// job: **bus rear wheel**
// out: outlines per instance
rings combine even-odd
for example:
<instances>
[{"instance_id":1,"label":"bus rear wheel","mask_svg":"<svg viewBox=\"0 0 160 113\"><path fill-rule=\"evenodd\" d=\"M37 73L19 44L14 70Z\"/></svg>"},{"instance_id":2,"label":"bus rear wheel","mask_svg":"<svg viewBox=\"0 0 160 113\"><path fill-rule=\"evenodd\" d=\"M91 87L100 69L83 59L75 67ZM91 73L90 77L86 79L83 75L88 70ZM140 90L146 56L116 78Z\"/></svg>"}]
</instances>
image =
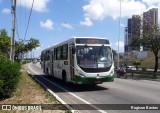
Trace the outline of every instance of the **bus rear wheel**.
<instances>
[{"instance_id":1,"label":"bus rear wheel","mask_svg":"<svg viewBox=\"0 0 160 113\"><path fill-rule=\"evenodd\" d=\"M47 67L46 74L48 78L50 77L50 73L48 68Z\"/></svg>"},{"instance_id":2,"label":"bus rear wheel","mask_svg":"<svg viewBox=\"0 0 160 113\"><path fill-rule=\"evenodd\" d=\"M66 72L64 71L62 71L62 77L63 83L67 84L65 83L67 83L67 79Z\"/></svg>"}]
</instances>

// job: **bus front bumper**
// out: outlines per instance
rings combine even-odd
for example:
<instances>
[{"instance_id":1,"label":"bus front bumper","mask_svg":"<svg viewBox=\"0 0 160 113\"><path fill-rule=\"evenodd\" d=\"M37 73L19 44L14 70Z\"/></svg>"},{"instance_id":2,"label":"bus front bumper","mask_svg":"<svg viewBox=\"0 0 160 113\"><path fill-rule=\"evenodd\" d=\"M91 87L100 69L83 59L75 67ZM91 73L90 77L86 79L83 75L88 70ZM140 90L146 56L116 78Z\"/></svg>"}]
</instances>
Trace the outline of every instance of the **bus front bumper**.
<instances>
[{"instance_id":1,"label":"bus front bumper","mask_svg":"<svg viewBox=\"0 0 160 113\"><path fill-rule=\"evenodd\" d=\"M74 82L77 84L100 84L104 82L110 82L114 81L114 75L110 76L100 77L95 78L97 77L89 77L79 76L75 75Z\"/></svg>"}]
</instances>

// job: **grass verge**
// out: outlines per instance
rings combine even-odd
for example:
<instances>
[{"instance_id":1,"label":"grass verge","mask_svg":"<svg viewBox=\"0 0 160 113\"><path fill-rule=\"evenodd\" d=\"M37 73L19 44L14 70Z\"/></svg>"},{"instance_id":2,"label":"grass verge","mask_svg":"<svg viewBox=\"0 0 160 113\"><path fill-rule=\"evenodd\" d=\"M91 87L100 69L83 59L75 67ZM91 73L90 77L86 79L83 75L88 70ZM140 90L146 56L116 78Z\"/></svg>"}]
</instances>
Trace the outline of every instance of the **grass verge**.
<instances>
[{"instance_id":1,"label":"grass verge","mask_svg":"<svg viewBox=\"0 0 160 113\"><path fill-rule=\"evenodd\" d=\"M21 76L20 81L16 90L11 97L3 100L0 100L0 104L60 104L52 95L38 84L29 76L25 70L22 70L22 72ZM28 111L23 110L4 111L0 110L0 113L69 113L70 111L65 108L63 108L67 110L51 110L35 111L32 110ZM63 107L65 106L61 106L59 107Z\"/></svg>"}]
</instances>

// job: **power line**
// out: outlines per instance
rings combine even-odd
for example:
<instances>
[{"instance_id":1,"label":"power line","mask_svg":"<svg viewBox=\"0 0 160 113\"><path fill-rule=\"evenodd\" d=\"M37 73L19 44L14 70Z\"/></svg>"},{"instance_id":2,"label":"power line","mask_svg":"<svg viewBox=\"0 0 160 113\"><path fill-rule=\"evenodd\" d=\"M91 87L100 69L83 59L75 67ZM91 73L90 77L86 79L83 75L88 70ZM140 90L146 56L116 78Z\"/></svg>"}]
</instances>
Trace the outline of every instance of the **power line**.
<instances>
[{"instance_id":1,"label":"power line","mask_svg":"<svg viewBox=\"0 0 160 113\"><path fill-rule=\"evenodd\" d=\"M28 22L25 34L24 39L25 40L27 33L30 21L32 11L34 3L34 0L33 0L30 12Z\"/></svg>"}]
</instances>

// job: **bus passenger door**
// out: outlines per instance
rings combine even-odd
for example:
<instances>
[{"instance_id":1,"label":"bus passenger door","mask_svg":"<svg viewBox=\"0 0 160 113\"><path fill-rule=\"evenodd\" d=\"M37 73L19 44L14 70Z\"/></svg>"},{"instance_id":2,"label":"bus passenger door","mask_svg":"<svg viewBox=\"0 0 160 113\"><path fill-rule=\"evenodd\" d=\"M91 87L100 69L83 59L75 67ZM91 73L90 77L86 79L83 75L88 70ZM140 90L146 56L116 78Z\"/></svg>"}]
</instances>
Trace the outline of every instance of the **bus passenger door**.
<instances>
[{"instance_id":1,"label":"bus passenger door","mask_svg":"<svg viewBox=\"0 0 160 113\"><path fill-rule=\"evenodd\" d=\"M45 55L47 54L43 54L43 59L42 64L43 68L42 66L43 70L43 73L45 73Z\"/></svg>"},{"instance_id":2,"label":"bus passenger door","mask_svg":"<svg viewBox=\"0 0 160 113\"><path fill-rule=\"evenodd\" d=\"M75 52L74 54L74 48L75 48L73 44L70 44L69 49L70 63L70 72L71 80L73 80L75 72L74 74L74 56Z\"/></svg>"},{"instance_id":3,"label":"bus passenger door","mask_svg":"<svg viewBox=\"0 0 160 113\"><path fill-rule=\"evenodd\" d=\"M51 75L55 76L54 75L54 51L52 51L51 54Z\"/></svg>"}]
</instances>

